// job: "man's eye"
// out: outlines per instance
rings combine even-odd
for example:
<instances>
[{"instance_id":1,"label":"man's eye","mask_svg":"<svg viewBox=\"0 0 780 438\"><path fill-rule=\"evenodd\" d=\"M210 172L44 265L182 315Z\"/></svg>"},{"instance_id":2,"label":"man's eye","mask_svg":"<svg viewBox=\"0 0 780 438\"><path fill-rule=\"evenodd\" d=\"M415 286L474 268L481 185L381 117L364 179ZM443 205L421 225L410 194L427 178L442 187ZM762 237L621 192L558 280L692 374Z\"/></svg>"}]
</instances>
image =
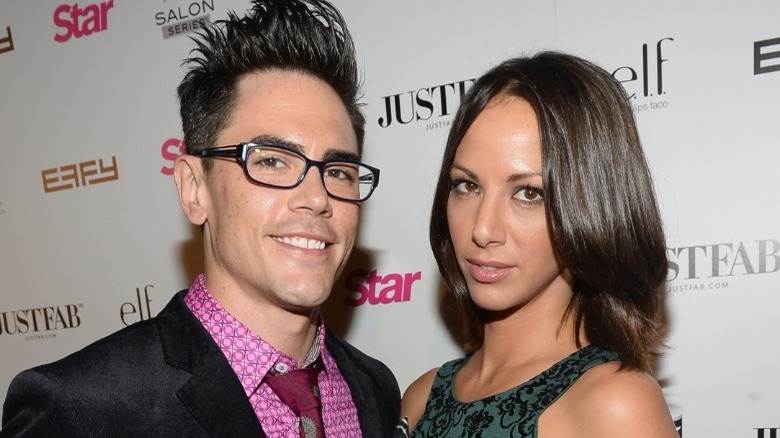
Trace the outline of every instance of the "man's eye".
<instances>
[{"instance_id":1,"label":"man's eye","mask_svg":"<svg viewBox=\"0 0 780 438\"><path fill-rule=\"evenodd\" d=\"M283 156L279 154L259 151L256 151L251 157L250 163L254 168L259 169L271 170L285 168L289 167L288 160Z\"/></svg>"},{"instance_id":2,"label":"man's eye","mask_svg":"<svg viewBox=\"0 0 780 438\"><path fill-rule=\"evenodd\" d=\"M326 168L326 177L329 178L345 182L356 182L358 178L357 170L352 166L336 165L338 166L331 166Z\"/></svg>"},{"instance_id":3,"label":"man's eye","mask_svg":"<svg viewBox=\"0 0 780 438\"><path fill-rule=\"evenodd\" d=\"M256 162L256 166L273 168L277 167L281 167L283 166L283 162L282 161L277 159L278 158L264 158L266 159L259 160Z\"/></svg>"}]
</instances>

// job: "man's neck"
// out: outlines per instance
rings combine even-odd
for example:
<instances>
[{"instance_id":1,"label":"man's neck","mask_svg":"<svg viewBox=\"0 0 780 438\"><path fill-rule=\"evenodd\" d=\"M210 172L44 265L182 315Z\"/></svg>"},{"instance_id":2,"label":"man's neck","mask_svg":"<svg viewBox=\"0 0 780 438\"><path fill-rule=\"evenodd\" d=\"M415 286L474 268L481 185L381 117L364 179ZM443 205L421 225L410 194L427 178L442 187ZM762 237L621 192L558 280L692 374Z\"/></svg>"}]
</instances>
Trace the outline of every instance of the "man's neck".
<instances>
[{"instance_id":1,"label":"man's neck","mask_svg":"<svg viewBox=\"0 0 780 438\"><path fill-rule=\"evenodd\" d=\"M234 288L227 288L213 287L207 278L207 289L218 303L229 313L254 333L280 351L294 358L299 365L303 365L312 347L317 331L319 316L319 307L303 310L289 310L241 292Z\"/></svg>"}]
</instances>

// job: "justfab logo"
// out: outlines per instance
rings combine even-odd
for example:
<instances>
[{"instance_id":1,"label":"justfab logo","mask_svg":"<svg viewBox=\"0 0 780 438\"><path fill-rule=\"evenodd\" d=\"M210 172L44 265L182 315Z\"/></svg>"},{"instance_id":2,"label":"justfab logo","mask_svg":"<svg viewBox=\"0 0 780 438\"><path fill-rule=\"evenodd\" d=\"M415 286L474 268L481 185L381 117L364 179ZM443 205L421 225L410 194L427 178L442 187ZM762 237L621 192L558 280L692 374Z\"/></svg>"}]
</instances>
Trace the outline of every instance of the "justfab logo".
<instances>
[{"instance_id":1,"label":"justfab logo","mask_svg":"<svg viewBox=\"0 0 780 438\"><path fill-rule=\"evenodd\" d=\"M380 127L387 128L395 122L402 125L422 121L430 121L426 130L439 128L450 125L437 120L443 117L449 116L456 110L461 98L476 79L466 79L460 81L421 88L405 92L381 97L384 102L384 114L377 120Z\"/></svg>"},{"instance_id":2,"label":"justfab logo","mask_svg":"<svg viewBox=\"0 0 780 438\"><path fill-rule=\"evenodd\" d=\"M72 37L79 38L106 30L108 26L108 12L114 5L113 0L110 0L102 3L87 5L82 8L76 3L71 5L67 4L60 5L55 9L53 19L56 26L61 29L62 33L56 33L53 40L63 43L69 41Z\"/></svg>"},{"instance_id":3,"label":"justfab logo","mask_svg":"<svg viewBox=\"0 0 780 438\"><path fill-rule=\"evenodd\" d=\"M413 283L421 279L421 271L404 273L397 272L380 275L376 269L369 271L362 269L356 269L346 275L346 285L352 296L345 298L345 303L351 306L360 306L366 303L370 305L398 303L411 301Z\"/></svg>"}]
</instances>

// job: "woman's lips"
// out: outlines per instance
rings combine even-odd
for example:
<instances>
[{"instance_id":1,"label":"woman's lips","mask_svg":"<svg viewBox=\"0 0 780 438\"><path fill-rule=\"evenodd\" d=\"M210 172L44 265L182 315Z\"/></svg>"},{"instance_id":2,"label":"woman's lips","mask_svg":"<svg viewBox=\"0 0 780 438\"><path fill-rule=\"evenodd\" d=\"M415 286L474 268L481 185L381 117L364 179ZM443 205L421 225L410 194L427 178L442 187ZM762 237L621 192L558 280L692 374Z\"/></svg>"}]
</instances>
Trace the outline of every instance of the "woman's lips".
<instances>
[{"instance_id":1,"label":"woman's lips","mask_svg":"<svg viewBox=\"0 0 780 438\"><path fill-rule=\"evenodd\" d=\"M508 275L513 267L501 263L493 262L486 262L475 260L468 260L470 276L476 281L482 283L493 283L499 281Z\"/></svg>"}]
</instances>

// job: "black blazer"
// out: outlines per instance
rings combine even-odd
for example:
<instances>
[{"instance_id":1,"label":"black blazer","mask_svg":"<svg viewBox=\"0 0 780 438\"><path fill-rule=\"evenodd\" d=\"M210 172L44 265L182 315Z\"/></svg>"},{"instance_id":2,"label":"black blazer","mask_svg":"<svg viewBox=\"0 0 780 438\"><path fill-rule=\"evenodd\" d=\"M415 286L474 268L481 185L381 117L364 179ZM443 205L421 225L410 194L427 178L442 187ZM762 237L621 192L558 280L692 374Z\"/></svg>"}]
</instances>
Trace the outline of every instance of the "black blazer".
<instances>
[{"instance_id":1,"label":"black blazer","mask_svg":"<svg viewBox=\"0 0 780 438\"><path fill-rule=\"evenodd\" d=\"M218 346L183 302L185 291L180 291L156 317L131 325L59 361L22 372L11 382L4 405L1 437L266 437L239 381ZM350 387L364 437L389 437L398 421L400 408L400 392L394 376L384 364L364 354L327 331L325 343Z\"/></svg>"}]
</instances>

